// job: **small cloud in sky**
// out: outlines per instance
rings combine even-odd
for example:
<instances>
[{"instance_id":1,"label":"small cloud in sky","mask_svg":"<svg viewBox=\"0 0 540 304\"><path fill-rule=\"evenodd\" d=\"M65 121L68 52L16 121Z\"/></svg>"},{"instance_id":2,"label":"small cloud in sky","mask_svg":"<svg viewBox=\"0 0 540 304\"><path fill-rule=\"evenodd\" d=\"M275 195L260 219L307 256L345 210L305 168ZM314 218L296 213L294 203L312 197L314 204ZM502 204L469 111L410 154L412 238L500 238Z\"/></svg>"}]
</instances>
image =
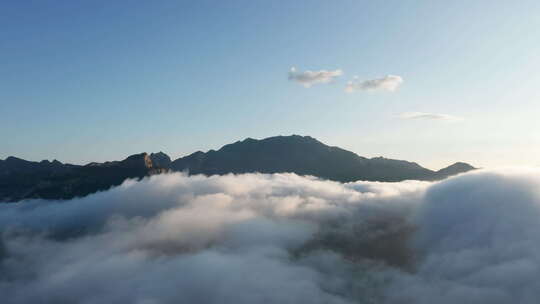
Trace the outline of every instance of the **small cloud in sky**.
<instances>
[{"instance_id":1,"label":"small cloud in sky","mask_svg":"<svg viewBox=\"0 0 540 304\"><path fill-rule=\"evenodd\" d=\"M395 75L388 75L382 78L367 80L359 80L357 76L353 81L349 81L346 86L345 91L351 93L355 91L376 91L374 90L390 91L391 92L396 90L403 82L403 78L399 76Z\"/></svg>"},{"instance_id":2,"label":"small cloud in sky","mask_svg":"<svg viewBox=\"0 0 540 304\"><path fill-rule=\"evenodd\" d=\"M289 72L288 80L293 81L300 83L305 87L308 88L316 84L320 84L329 83L333 81L337 77L341 76L343 73L341 69L333 70L325 70L313 71L307 70L302 72L298 71L295 67L292 67Z\"/></svg>"},{"instance_id":3,"label":"small cloud in sky","mask_svg":"<svg viewBox=\"0 0 540 304\"><path fill-rule=\"evenodd\" d=\"M450 115L437 113L417 112L406 112L401 114L400 113L399 118L404 119L423 119L434 120L455 121L459 121L463 120L463 118Z\"/></svg>"}]
</instances>

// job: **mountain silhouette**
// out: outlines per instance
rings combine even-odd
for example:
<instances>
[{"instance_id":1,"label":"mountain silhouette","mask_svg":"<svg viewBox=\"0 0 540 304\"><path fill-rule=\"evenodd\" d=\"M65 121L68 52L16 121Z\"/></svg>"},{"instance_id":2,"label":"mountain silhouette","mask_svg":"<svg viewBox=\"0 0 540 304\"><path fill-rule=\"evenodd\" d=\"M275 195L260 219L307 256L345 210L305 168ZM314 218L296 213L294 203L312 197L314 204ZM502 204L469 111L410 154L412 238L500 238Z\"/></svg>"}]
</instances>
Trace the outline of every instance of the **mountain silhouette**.
<instances>
[{"instance_id":1,"label":"mountain silhouette","mask_svg":"<svg viewBox=\"0 0 540 304\"><path fill-rule=\"evenodd\" d=\"M383 158L366 158L349 151L336 147L328 146L309 136L291 135L293 136L279 136L258 140L250 138L231 144L226 145L217 151L211 150L205 153L199 151L187 156L173 161L170 166L174 171L186 171L192 174L199 174L212 175L217 174L257 172L264 173L292 172L301 175L312 175L321 178L343 182L349 182L359 180L394 182L410 179L425 180L436 180L474 169L474 167L464 163L457 163L438 171L432 171L413 162Z\"/></svg>"},{"instance_id":2,"label":"mountain silhouette","mask_svg":"<svg viewBox=\"0 0 540 304\"><path fill-rule=\"evenodd\" d=\"M257 172L262 173L278 173L289 172L342 182L348 182L360 180L391 182L406 180L437 180L475 169L469 164L459 162L438 171L427 169L413 162L383 158L366 158L338 147L328 146L309 136L291 135L293 136L277 136L259 140L250 138L227 145L218 150L211 150L205 153L200 151L172 161L168 155L162 152L149 154L143 153L132 155L121 161L113 161L83 165L64 164L56 160L48 161L34 162L12 157L0 161L0 201L16 201L33 198L52 199L66 199L83 196L119 185L127 178L139 179L146 176L173 171L181 171L191 174L218 175L232 173L236 174Z\"/></svg>"},{"instance_id":3,"label":"mountain silhouette","mask_svg":"<svg viewBox=\"0 0 540 304\"><path fill-rule=\"evenodd\" d=\"M168 169L155 166L147 153L133 155L121 161L114 161L102 163L90 163L83 166L67 164L63 164L57 161L51 163L44 161L38 163L10 157L3 161L0 160L0 201L16 201L29 198L58 199L69 199L75 197L88 195L97 191L106 190L113 186L120 185L126 178L141 178L148 175L166 172Z\"/></svg>"}]
</instances>

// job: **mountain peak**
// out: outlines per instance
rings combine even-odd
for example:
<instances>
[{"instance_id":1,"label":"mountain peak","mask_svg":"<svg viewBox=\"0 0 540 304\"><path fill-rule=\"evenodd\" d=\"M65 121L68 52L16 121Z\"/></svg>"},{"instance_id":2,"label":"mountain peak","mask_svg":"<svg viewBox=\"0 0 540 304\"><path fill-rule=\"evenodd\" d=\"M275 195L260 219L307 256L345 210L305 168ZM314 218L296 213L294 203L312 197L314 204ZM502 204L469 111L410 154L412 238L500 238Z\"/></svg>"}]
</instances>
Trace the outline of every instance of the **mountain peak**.
<instances>
[{"instance_id":1,"label":"mountain peak","mask_svg":"<svg viewBox=\"0 0 540 304\"><path fill-rule=\"evenodd\" d=\"M281 135L269 137L261 139L257 139L250 137L248 137L243 140L236 141L236 142L231 145L238 144L253 144L263 142L315 142L320 143L319 141L314 138L310 136L305 136L294 134L292 135Z\"/></svg>"},{"instance_id":2,"label":"mountain peak","mask_svg":"<svg viewBox=\"0 0 540 304\"><path fill-rule=\"evenodd\" d=\"M168 155L160 151L160 152L155 153L151 153L149 157L154 167L161 168L169 168L170 165L172 161Z\"/></svg>"},{"instance_id":3,"label":"mountain peak","mask_svg":"<svg viewBox=\"0 0 540 304\"><path fill-rule=\"evenodd\" d=\"M473 170L478 169L465 162L457 162L447 167L441 169L437 171L437 175L446 177L447 176L455 175Z\"/></svg>"},{"instance_id":4,"label":"mountain peak","mask_svg":"<svg viewBox=\"0 0 540 304\"><path fill-rule=\"evenodd\" d=\"M294 141L313 142L321 143L321 142L314 138L310 136L306 136L295 134L291 134L293 135L282 135L271 137L266 138L261 140L275 140Z\"/></svg>"},{"instance_id":5,"label":"mountain peak","mask_svg":"<svg viewBox=\"0 0 540 304\"><path fill-rule=\"evenodd\" d=\"M10 163L17 162L29 162L25 160L14 156L9 156L4 160L7 162L12 162Z\"/></svg>"},{"instance_id":6,"label":"mountain peak","mask_svg":"<svg viewBox=\"0 0 540 304\"><path fill-rule=\"evenodd\" d=\"M451 169L470 170L478 169L469 164L464 162L456 162L438 171Z\"/></svg>"},{"instance_id":7,"label":"mountain peak","mask_svg":"<svg viewBox=\"0 0 540 304\"><path fill-rule=\"evenodd\" d=\"M119 162L119 166L126 168L152 168L153 166L152 161L150 158L149 154L145 152L141 153L128 156L127 158Z\"/></svg>"},{"instance_id":8,"label":"mountain peak","mask_svg":"<svg viewBox=\"0 0 540 304\"><path fill-rule=\"evenodd\" d=\"M179 171L187 171L191 174L202 174L209 175L218 174L255 172L264 173L291 172L301 175L312 175L322 178L345 182L360 180L387 181L398 181L408 179L435 180L443 177L445 173L460 172L467 169L457 165L455 170L444 171L439 173L422 167L417 163L380 157L369 159L359 156L352 152L336 147L329 146L310 136L294 135L285 136L275 136L258 140L249 137L241 141L226 145L217 151L211 150L206 153L198 152L171 162L171 169Z\"/></svg>"}]
</instances>

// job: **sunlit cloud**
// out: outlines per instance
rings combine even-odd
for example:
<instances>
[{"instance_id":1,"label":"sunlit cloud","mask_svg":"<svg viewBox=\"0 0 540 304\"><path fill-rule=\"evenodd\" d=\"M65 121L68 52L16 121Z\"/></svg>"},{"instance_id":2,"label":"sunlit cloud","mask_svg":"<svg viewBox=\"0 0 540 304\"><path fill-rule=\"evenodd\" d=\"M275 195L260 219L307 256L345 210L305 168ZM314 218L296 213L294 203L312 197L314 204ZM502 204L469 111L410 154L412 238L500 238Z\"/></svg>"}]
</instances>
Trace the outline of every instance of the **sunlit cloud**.
<instances>
[{"instance_id":1,"label":"sunlit cloud","mask_svg":"<svg viewBox=\"0 0 540 304\"><path fill-rule=\"evenodd\" d=\"M340 76L344 73L340 69L334 70L325 70L313 71L307 70L302 72L298 71L295 67L292 67L289 72L288 80L293 81L301 84L305 87L308 88L316 84L323 84L332 82L335 78Z\"/></svg>"},{"instance_id":2,"label":"sunlit cloud","mask_svg":"<svg viewBox=\"0 0 540 304\"><path fill-rule=\"evenodd\" d=\"M403 82L403 78L399 76L393 75L388 75L382 78L367 80L360 80L357 76L353 81L349 81L346 86L345 91L351 93L355 91L388 91L392 92L398 89L398 88Z\"/></svg>"}]
</instances>

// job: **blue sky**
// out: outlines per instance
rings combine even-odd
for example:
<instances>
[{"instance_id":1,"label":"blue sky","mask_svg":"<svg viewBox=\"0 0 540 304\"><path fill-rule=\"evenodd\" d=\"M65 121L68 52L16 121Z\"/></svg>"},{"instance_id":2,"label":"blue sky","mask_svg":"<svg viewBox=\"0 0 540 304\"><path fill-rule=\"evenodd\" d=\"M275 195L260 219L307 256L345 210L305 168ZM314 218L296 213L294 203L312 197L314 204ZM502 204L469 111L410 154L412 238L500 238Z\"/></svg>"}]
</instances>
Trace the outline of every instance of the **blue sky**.
<instances>
[{"instance_id":1,"label":"blue sky","mask_svg":"<svg viewBox=\"0 0 540 304\"><path fill-rule=\"evenodd\" d=\"M484 167L515 165L540 165L540 94L538 88L540 81L540 1L333 1L232 1L5 1L0 4L0 128L0 159L12 155L32 160L53 159L76 163L121 159L132 153L163 151L176 158L195 151L212 149L240 139L295 134L310 135L328 144L342 147L367 157L380 156L411 160L435 169L460 160ZM308 88L288 79L289 69L294 66L299 71L341 70L343 74L330 83L316 84ZM356 76L361 80L379 79L388 75L397 75L404 80L396 90L361 90L345 93L345 85ZM403 119L400 114L411 112L432 113L462 118L458 121L431 118Z\"/></svg>"}]
</instances>

